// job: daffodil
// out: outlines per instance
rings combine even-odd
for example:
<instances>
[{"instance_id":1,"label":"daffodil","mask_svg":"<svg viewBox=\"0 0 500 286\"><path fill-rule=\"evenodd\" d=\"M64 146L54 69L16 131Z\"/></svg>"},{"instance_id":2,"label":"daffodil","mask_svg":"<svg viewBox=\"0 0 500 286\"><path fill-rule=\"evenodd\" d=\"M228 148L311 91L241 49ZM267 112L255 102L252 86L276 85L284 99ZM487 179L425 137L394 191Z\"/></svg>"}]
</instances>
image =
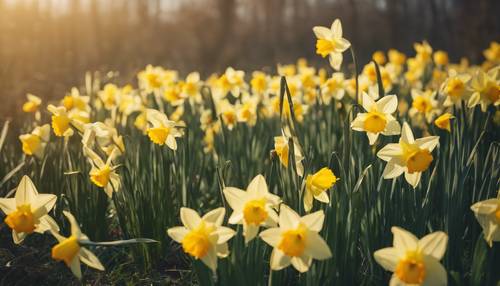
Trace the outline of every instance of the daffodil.
<instances>
[{"instance_id":1,"label":"daffodil","mask_svg":"<svg viewBox=\"0 0 500 286\"><path fill-rule=\"evenodd\" d=\"M289 207L285 205L281 205L279 216L279 227L266 229L259 234L260 238L273 247L270 262L270 266L272 270L280 270L292 264L294 268L301 272L306 272L311 265L313 259L322 260L329 259L332 255L329 247L319 234L322 228L324 220L324 214L322 210L313 213L305 216L301 217Z\"/></svg>"},{"instance_id":2,"label":"daffodil","mask_svg":"<svg viewBox=\"0 0 500 286\"><path fill-rule=\"evenodd\" d=\"M160 67L155 67L148 65L144 70L138 73L139 86L143 89L148 93L150 93L158 90L162 87L164 83L165 71Z\"/></svg>"},{"instance_id":3,"label":"daffodil","mask_svg":"<svg viewBox=\"0 0 500 286\"><path fill-rule=\"evenodd\" d=\"M65 96L61 102L61 103L68 111L74 109L76 109L84 111L88 111L90 110L90 106L88 105L89 101L89 96L81 96L79 90L75 87L73 87L70 92L70 93Z\"/></svg>"},{"instance_id":4,"label":"daffodil","mask_svg":"<svg viewBox=\"0 0 500 286\"><path fill-rule=\"evenodd\" d=\"M304 171L302 161L304 158L302 150L296 138L285 135L285 131L282 136L274 137L274 149L281 163L284 167L288 168L289 154L290 150L289 149L289 140L292 140L294 158L295 160L295 167L298 175L302 177Z\"/></svg>"},{"instance_id":5,"label":"daffodil","mask_svg":"<svg viewBox=\"0 0 500 286\"><path fill-rule=\"evenodd\" d=\"M68 137L73 135L73 130L71 126L72 121L65 107L61 106L57 107L53 105L49 105L47 108L52 114L52 127L55 135L59 137Z\"/></svg>"},{"instance_id":6,"label":"daffodil","mask_svg":"<svg viewBox=\"0 0 500 286\"><path fill-rule=\"evenodd\" d=\"M450 70L448 78L444 82L441 86L440 91L446 97L443 105L447 107L452 105L459 104L465 97L468 94L467 85L471 77L467 74L459 74L454 70Z\"/></svg>"},{"instance_id":7,"label":"daffodil","mask_svg":"<svg viewBox=\"0 0 500 286\"><path fill-rule=\"evenodd\" d=\"M473 107L480 104L482 111L485 112L488 106L492 104L496 106L500 105L500 84L498 78L498 73L500 69L500 66L489 70L486 74L483 70L478 70L476 76L472 78L471 82L469 87L472 94L468 102L468 107Z\"/></svg>"},{"instance_id":8,"label":"daffodil","mask_svg":"<svg viewBox=\"0 0 500 286\"><path fill-rule=\"evenodd\" d=\"M50 136L50 124L46 124L41 126L37 126L31 133L25 134L20 135L19 138L22 144L22 149L25 154L29 156L34 156L39 159L43 158L45 151L46 145L48 144Z\"/></svg>"},{"instance_id":9,"label":"daffodil","mask_svg":"<svg viewBox=\"0 0 500 286\"><path fill-rule=\"evenodd\" d=\"M231 67L228 67L225 72L217 81L217 88L216 90L219 98L224 98L229 92L235 97L239 97L240 93L246 89L247 85L244 79L245 72L241 70L236 70Z\"/></svg>"},{"instance_id":10,"label":"daffodil","mask_svg":"<svg viewBox=\"0 0 500 286\"><path fill-rule=\"evenodd\" d=\"M256 71L252 73L252 78L250 82L253 94L263 95L268 89L268 87L270 79L268 75L266 73L258 71Z\"/></svg>"},{"instance_id":11,"label":"daffodil","mask_svg":"<svg viewBox=\"0 0 500 286\"><path fill-rule=\"evenodd\" d=\"M0 208L6 215L5 222L12 230L12 235L14 243L19 244L24 240L26 236L34 232L41 233L51 230L59 230L57 223L47 214L54 206L57 199L56 195L50 194L39 194L29 176L23 176L16 190L14 198L0 198Z\"/></svg>"},{"instance_id":12,"label":"daffodil","mask_svg":"<svg viewBox=\"0 0 500 286\"><path fill-rule=\"evenodd\" d=\"M95 142L108 156L112 154L113 149L117 148L118 154L119 156L125 152L125 148L122 136L119 136L116 128L112 127L107 124L103 122L95 122L93 123L89 123L84 125L84 132L82 138L82 144L92 149Z\"/></svg>"},{"instance_id":13,"label":"daffodil","mask_svg":"<svg viewBox=\"0 0 500 286\"><path fill-rule=\"evenodd\" d=\"M42 101L40 98L32 94L28 93L27 96L27 102L24 103L22 107L23 111L27 113L34 113L38 111L40 104L41 106Z\"/></svg>"},{"instance_id":14,"label":"daffodil","mask_svg":"<svg viewBox=\"0 0 500 286\"><path fill-rule=\"evenodd\" d=\"M228 220L230 224L243 224L243 234L245 238L245 243L247 243L253 239L258 233L260 226L271 227L277 226L278 216L273 208L277 207L281 201L279 197L270 193L269 193L265 178L261 175L257 175L250 183L245 191L234 187L225 187L223 191L226 200L233 210L233 212Z\"/></svg>"},{"instance_id":15,"label":"daffodil","mask_svg":"<svg viewBox=\"0 0 500 286\"><path fill-rule=\"evenodd\" d=\"M489 48L484 51L483 54L485 58L489 61L493 63L500 63L500 43L493 41L492 43L491 41Z\"/></svg>"},{"instance_id":16,"label":"daffodil","mask_svg":"<svg viewBox=\"0 0 500 286\"><path fill-rule=\"evenodd\" d=\"M340 20L336 19L332 24L330 29L326 28L328 27L317 26L312 29L314 33L318 39L316 43L316 52L323 57L329 56L330 65L336 70L339 70L343 60L342 53L350 47L350 42L342 37L342 26Z\"/></svg>"},{"instance_id":17,"label":"daffodil","mask_svg":"<svg viewBox=\"0 0 500 286\"><path fill-rule=\"evenodd\" d=\"M433 51L432 47L429 45L427 41L423 41L422 43L416 43L414 44L414 48L417 54L416 57L417 60L422 63L426 63L431 60L431 56Z\"/></svg>"},{"instance_id":18,"label":"daffodil","mask_svg":"<svg viewBox=\"0 0 500 286\"><path fill-rule=\"evenodd\" d=\"M157 110L151 109L147 109L146 113L147 117L147 122L151 125L146 129L147 134L152 142L161 146L165 144L172 150L177 150L177 145L176 138L181 137L182 133L176 128L176 123L168 119L167 115Z\"/></svg>"},{"instance_id":19,"label":"daffodil","mask_svg":"<svg viewBox=\"0 0 500 286\"><path fill-rule=\"evenodd\" d=\"M396 95L391 95L385 96L377 101L374 101L367 93L363 93L363 99L362 103L363 107L367 112L358 114L351 124L351 128L356 131L365 131L368 137L370 145L373 145L376 141L379 135L382 134L387 136L400 134L401 128L398 122L391 114L397 110L398 104Z\"/></svg>"},{"instance_id":20,"label":"daffodil","mask_svg":"<svg viewBox=\"0 0 500 286\"><path fill-rule=\"evenodd\" d=\"M454 117L454 116L449 113L444 113L435 120L434 123L438 128L446 130L449 132L451 132L451 127L450 120L456 117Z\"/></svg>"},{"instance_id":21,"label":"daffodil","mask_svg":"<svg viewBox=\"0 0 500 286\"><path fill-rule=\"evenodd\" d=\"M116 107L118 107L117 106L119 102L120 90L116 85L109 83L104 86L103 90L99 91L98 94L99 99L101 100L104 105L105 109L110 110Z\"/></svg>"},{"instance_id":22,"label":"daffodil","mask_svg":"<svg viewBox=\"0 0 500 286\"><path fill-rule=\"evenodd\" d=\"M444 66L448 65L449 61L449 59L448 54L444 51L440 50L435 52L434 51L433 57L434 63L439 66Z\"/></svg>"},{"instance_id":23,"label":"daffodil","mask_svg":"<svg viewBox=\"0 0 500 286\"><path fill-rule=\"evenodd\" d=\"M394 236L393 247L384 248L376 251L374 255L375 260L386 270L394 273L388 285L434 285L436 286L447 285L447 274L445 269L439 261L443 258L447 245L448 237L445 233L440 231L429 234L419 239L409 232L399 227L392 227L391 230Z\"/></svg>"},{"instance_id":24,"label":"daffodil","mask_svg":"<svg viewBox=\"0 0 500 286\"><path fill-rule=\"evenodd\" d=\"M253 126L256 124L257 118L257 107L258 101L257 103L256 97L246 97L240 105L239 103L236 107L237 121L239 122L243 122L249 125L249 126Z\"/></svg>"},{"instance_id":25,"label":"daffodil","mask_svg":"<svg viewBox=\"0 0 500 286\"><path fill-rule=\"evenodd\" d=\"M401 136L399 143L386 144L377 154L379 158L387 162L387 164L383 172L383 177L386 179L390 179L395 178L404 173L406 181L415 188L418 184L420 180L422 172L427 170L433 160L432 152L439 142L439 136L431 136L420 138L415 140L413 134L409 125L406 122L403 124Z\"/></svg>"},{"instance_id":26,"label":"daffodil","mask_svg":"<svg viewBox=\"0 0 500 286\"><path fill-rule=\"evenodd\" d=\"M335 98L336 100L340 100L344 97L345 93L345 86L344 88L345 81L344 74L339 72L337 73L333 73L331 77L321 86L321 93L322 99L325 104L330 104L332 98Z\"/></svg>"},{"instance_id":27,"label":"daffodil","mask_svg":"<svg viewBox=\"0 0 500 286\"><path fill-rule=\"evenodd\" d=\"M120 190L121 183L120 182L120 176L116 172L117 166L113 166L113 161L119 153L118 148L113 149L112 153L107 159L105 163L100 156L91 149L84 145L83 147L84 153L88 159L91 164L92 168L89 174L91 182L98 187L103 188L108 197L111 198L114 190L116 192Z\"/></svg>"},{"instance_id":28,"label":"daffodil","mask_svg":"<svg viewBox=\"0 0 500 286\"><path fill-rule=\"evenodd\" d=\"M229 253L227 241L235 235L235 231L227 227L222 226L225 213L225 208L217 208L207 213L202 217L195 211L191 209L183 207L180 211L180 219L184 226L175 227L168 229L167 233L173 240L181 244L184 251L192 257L197 260L199 259L213 271L215 272L217 268L217 257L227 257Z\"/></svg>"},{"instance_id":29,"label":"daffodil","mask_svg":"<svg viewBox=\"0 0 500 286\"><path fill-rule=\"evenodd\" d=\"M221 117L223 122L225 126L228 130L232 130L236 127L238 120L238 116L236 111L236 107L225 99L220 101L219 101L217 105L217 109L220 117Z\"/></svg>"},{"instance_id":30,"label":"daffodil","mask_svg":"<svg viewBox=\"0 0 500 286\"><path fill-rule=\"evenodd\" d=\"M202 83L200 80L200 76L198 72L193 72L189 74L188 74L185 81L181 86L181 92L183 96L184 97L189 99L191 103L192 104L197 103L201 103L202 99L200 91Z\"/></svg>"},{"instance_id":31,"label":"daffodil","mask_svg":"<svg viewBox=\"0 0 500 286\"><path fill-rule=\"evenodd\" d=\"M494 198L483 201L478 202L471 206L471 209L474 213L479 223L483 229L484 238L490 247L492 247L494 241L500 241L500 198Z\"/></svg>"},{"instance_id":32,"label":"daffodil","mask_svg":"<svg viewBox=\"0 0 500 286\"><path fill-rule=\"evenodd\" d=\"M82 279L81 266L80 262L82 262L90 267L98 270L105 271L104 267L96 256L89 250L81 245L81 242L89 241L89 238L84 234L81 231L77 221L72 214L64 210L63 213L69 221L71 225L71 234L68 238L61 235L57 231L52 231L52 235L58 240L58 244L53 247L51 253L52 258L58 261L63 261L70 268L72 272L78 279Z\"/></svg>"},{"instance_id":33,"label":"daffodil","mask_svg":"<svg viewBox=\"0 0 500 286\"><path fill-rule=\"evenodd\" d=\"M423 91L416 89L411 89L412 102L412 106L409 111L410 117L414 118L418 118L418 116L425 118L427 122L431 122L434 117L439 111L438 107L438 103L435 97L437 92L430 89Z\"/></svg>"},{"instance_id":34,"label":"daffodil","mask_svg":"<svg viewBox=\"0 0 500 286\"><path fill-rule=\"evenodd\" d=\"M305 211L308 212L312 209L313 203L313 198L321 202L325 203L329 203L329 197L326 191L332 187L338 180L338 179L330 168L324 167L317 172L311 175L308 175L306 179L306 185L303 202Z\"/></svg>"},{"instance_id":35,"label":"daffodil","mask_svg":"<svg viewBox=\"0 0 500 286\"><path fill-rule=\"evenodd\" d=\"M387 60L385 55L383 51L377 51L373 53L372 58L378 65L383 65L385 64Z\"/></svg>"}]
</instances>

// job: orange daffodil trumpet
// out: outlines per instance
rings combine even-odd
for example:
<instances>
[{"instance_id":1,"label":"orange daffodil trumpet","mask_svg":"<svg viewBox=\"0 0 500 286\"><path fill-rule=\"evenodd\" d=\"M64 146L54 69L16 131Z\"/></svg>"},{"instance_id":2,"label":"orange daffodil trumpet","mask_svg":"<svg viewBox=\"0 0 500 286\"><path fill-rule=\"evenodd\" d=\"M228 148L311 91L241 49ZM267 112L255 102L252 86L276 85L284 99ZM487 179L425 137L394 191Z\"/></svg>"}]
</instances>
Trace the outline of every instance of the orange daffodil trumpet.
<instances>
[{"instance_id":1,"label":"orange daffodil trumpet","mask_svg":"<svg viewBox=\"0 0 500 286\"><path fill-rule=\"evenodd\" d=\"M342 26L340 20L336 19L332 24L330 29L326 27L318 26L314 27L313 31L317 38L316 47L316 52L323 57L329 56L329 60L330 64L335 70L339 70L342 63L343 58L342 53L350 47L350 42L342 37Z\"/></svg>"},{"instance_id":2,"label":"orange daffodil trumpet","mask_svg":"<svg viewBox=\"0 0 500 286\"><path fill-rule=\"evenodd\" d=\"M29 176L23 176L16 190L14 198L0 198L0 208L7 216L4 221L12 230L12 235L14 243L19 244L24 240L26 236L34 232L41 233L51 230L60 230L56 223L47 213L54 207L57 197L52 194L39 194Z\"/></svg>"},{"instance_id":3,"label":"orange daffodil trumpet","mask_svg":"<svg viewBox=\"0 0 500 286\"><path fill-rule=\"evenodd\" d=\"M182 133L176 128L176 123L168 119L167 115L157 110L151 109L147 109L146 113L147 121L151 126L147 128L146 132L152 142L161 146L165 144L172 150L177 150L177 145L176 138L181 137Z\"/></svg>"},{"instance_id":4,"label":"orange daffodil trumpet","mask_svg":"<svg viewBox=\"0 0 500 286\"><path fill-rule=\"evenodd\" d=\"M301 217L289 207L285 205L281 205L279 217L279 227L272 228L262 231L259 236L268 244L273 247L270 262L270 266L272 270L280 270L292 264L294 268L301 272L306 272L312 263L312 259L323 260L330 258L332 255L328 245L319 234L322 228L324 220L324 214L322 210L313 213L305 216Z\"/></svg>"},{"instance_id":5,"label":"orange daffodil trumpet","mask_svg":"<svg viewBox=\"0 0 500 286\"><path fill-rule=\"evenodd\" d=\"M303 202L305 211L308 212L312 209L313 203L313 198L321 202L326 203L330 203L329 197L326 191L332 187L338 180L334 173L329 168L325 167L312 175L308 175L306 179L306 185Z\"/></svg>"},{"instance_id":6,"label":"orange daffodil trumpet","mask_svg":"<svg viewBox=\"0 0 500 286\"><path fill-rule=\"evenodd\" d=\"M422 172L428 169L433 159L432 152L439 142L439 136L431 136L420 138L415 140L409 124L405 122L403 125L401 136L399 143L394 143L388 144L381 149L376 155L387 163L382 176L386 179L390 179L395 178L404 173L406 181L415 188L418 184L420 180Z\"/></svg>"},{"instance_id":7,"label":"orange daffodil trumpet","mask_svg":"<svg viewBox=\"0 0 500 286\"><path fill-rule=\"evenodd\" d=\"M35 129L30 133L20 135L19 138L22 144L22 149L25 154L29 156L34 156L38 159L42 159L45 153L45 149L49 141L50 137L50 127L49 123L44 125L35 127Z\"/></svg>"},{"instance_id":8,"label":"orange daffodil trumpet","mask_svg":"<svg viewBox=\"0 0 500 286\"><path fill-rule=\"evenodd\" d=\"M225 187L223 191L226 200L233 210L233 212L228 220L230 224L243 224L243 234L245 238L245 244L255 238L259 230L260 226L275 227L278 221L278 216L274 208L278 207L281 200L278 196L269 193L265 178L261 175L257 175L249 184L246 191L232 187Z\"/></svg>"},{"instance_id":9,"label":"orange daffodil trumpet","mask_svg":"<svg viewBox=\"0 0 500 286\"><path fill-rule=\"evenodd\" d=\"M438 286L443 285L447 285L447 274L445 269L439 261L443 258L447 245L448 237L444 232L438 231L425 236L419 240L411 233L399 227L392 227L391 231L394 235L393 246L379 250L374 253L374 258L385 270L393 272L389 285L433 285Z\"/></svg>"},{"instance_id":10,"label":"orange daffodil trumpet","mask_svg":"<svg viewBox=\"0 0 500 286\"><path fill-rule=\"evenodd\" d=\"M84 153L88 158L88 159L91 164L92 168L89 174L91 180L93 184L101 188L103 188L108 197L111 198L114 191L116 192L120 190L121 183L120 182L120 178L116 171L117 166L113 166L113 161L119 153L119 148L114 148L112 152L104 163L100 156L87 146L83 146Z\"/></svg>"},{"instance_id":11,"label":"orange daffodil trumpet","mask_svg":"<svg viewBox=\"0 0 500 286\"><path fill-rule=\"evenodd\" d=\"M221 207L213 210L207 213L202 217L195 211L191 209L183 207L180 211L180 218L184 226L175 227L168 229L167 233L173 240L181 244L184 251L195 259L199 259L213 271L215 272L217 268L217 257L227 257L229 253L227 241L235 235L235 231L227 227L222 226L225 213L225 209Z\"/></svg>"},{"instance_id":12,"label":"orange daffodil trumpet","mask_svg":"<svg viewBox=\"0 0 500 286\"><path fill-rule=\"evenodd\" d=\"M72 272L78 279L82 279L81 266L80 262L82 262L90 267L98 270L105 271L104 267L96 256L89 250L81 245L81 242L89 241L89 238L84 234L81 231L76 220L72 214L64 210L63 213L69 221L71 225L71 234L68 238L61 235L57 231L52 231L52 235L58 240L58 244L53 247L51 253L52 258L59 261L64 261L66 265L70 268Z\"/></svg>"},{"instance_id":13,"label":"orange daffodil trumpet","mask_svg":"<svg viewBox=\"0 0 500 286\"><path fill-rule=\"evenodd\" d=\"M374 101L374 99L366 93L363 93L362 107L368 112L364 113L359 113L351 124L351 128L356 131L365 131L368 137L370 145L374 145L380 133L381 134L388 136L389 135L397 135L401 133L401 128L398 122L391 114L397 110L398 104L396 95L391 95L385 96L377 101Z\"/></svg>"},{"instance_id":14,"label":"orange daffodil trumpet","mask_svg":"<svg viewBox=\"0 0 500 286\"><path fill-rule=\"evenodd\" d=\"M473 211L476 218L483 229L484 238L490 247L494 246L493 245L493 241L500 241L500 197L498 198L494 198L483 201L478 202L471 206L471 210Z\"/></svg>"}]
</instances>

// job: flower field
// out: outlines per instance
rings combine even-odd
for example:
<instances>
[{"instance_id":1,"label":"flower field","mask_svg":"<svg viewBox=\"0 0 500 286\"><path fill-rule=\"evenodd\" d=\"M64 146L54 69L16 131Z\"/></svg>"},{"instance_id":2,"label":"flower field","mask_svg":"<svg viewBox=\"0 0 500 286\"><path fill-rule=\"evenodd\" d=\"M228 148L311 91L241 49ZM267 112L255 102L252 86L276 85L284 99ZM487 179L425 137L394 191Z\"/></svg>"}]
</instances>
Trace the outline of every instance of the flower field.
<instances>
[{"instance_id":1,"label":"flower field","mask_svg":"<svg viewBox=\"0 0 500 286\"><path fill-rule=\"evenodd\" d=\"M329 68L312 67L305 59L270 70L244 71L229 67L224 72L202 79L198 71L183 75L174 70L149 65L137 74L137 81L120 86L112 74L86 73L83 86L74 87L57 101L45 102L30 93L14 122L5 122L0 137L0 284L35 284L38 278L45 284L76 284L281 285L500 285L500 49L496 41L484 49L484 62L474 65L464 58L458 63L451 62L446 51L434 50L427 41L414 43L414 54L408 56L394 49L374 52L371 62L359 63L349 39L344 38L340 19L328 26L311 28L315 36L317 57L322 57Z\"/></svg>"}]
</instances>

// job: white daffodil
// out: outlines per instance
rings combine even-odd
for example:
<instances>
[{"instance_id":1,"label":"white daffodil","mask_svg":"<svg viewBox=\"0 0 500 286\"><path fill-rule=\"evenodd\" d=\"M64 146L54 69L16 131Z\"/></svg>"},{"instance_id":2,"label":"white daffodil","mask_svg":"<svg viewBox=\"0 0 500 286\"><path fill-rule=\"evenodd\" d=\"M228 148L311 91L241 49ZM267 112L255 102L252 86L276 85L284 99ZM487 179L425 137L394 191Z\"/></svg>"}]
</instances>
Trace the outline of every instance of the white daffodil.
<instances>
[{"instance_id":1,"label":"white daffodil","mask_svg":"<svg viewBox=\"0 0 500 286\"><path fill-rule=\"evenodd\" d=\"M482 112L485 112L490 104L496 106L500 105L500 84L498 78L500 67L499 66L490 70L486 73L482 70L478 70L477 75L471 79L469 90L473 93L469 99L467 106L471 108L479 104L480 104Z\"/></svg>"},{"instance_id":2,"label":"white daffodil","mask_svg":"<svg viewBox=\"0 0 500 286\"><path fill-rule=\"evenodd\" d=\"M326 28L328 27L317 26L312 29L314 33L318 39L316 45L317 50L316 52L323 57L329 56L330 65L336 70L339 70L343 60L342 53L350 47L350 42L342 37L342 26L340 20L336 19L332 24L330 29Z\"/></svg>"},{"instance_id":3,"label":"white daffodil","mask_svg":"<svg viewBox=\"0 0 500 286\"><path fill-rule=\"evenodd\" d=\"M116 192L120 190L121 183L120 180L120 176L116 172L117 166L113 166L113 161L119 153L118 148L113 149L112 153L107 159L105 163L100 156L91 149L86 146L83 146L83 150L88 159L91 164L92 168L89 174L91 181L97 186L104 189L105 193L111 198L114 190Z\"/></svg>"},{"instance_id":4,"label":"white daffodil","mask_svg":"<svg viewBox=\"0 0 500 286\"><path fill-rule=\"evenodd\" d=\"M247 243L253 239L258 233L260 226L275 227L278 221L278 216L276 212L273 208L278 206L281 201L279 197L270 193L269 193L265 178L261 175L257 175L249 184L246 191L233 187L225 187L223 191L226 200L233 210L233 212L229 219L229 224L243 224L243 234L245 238L245 243Z\"/></svg>"},{"instance_id":5,"label":"white daffodil","mask_svg":"<svg viewBox=\"0 0 500 286\"><path fill-rule=\"evenodd\" d=\"M494 198L483 201L478 202L471 206L471 209L474 213L479 223L483 229L484 237L490 247L492 247L494 241L500 241L500 198Z\"/></svg>"},{"instance_id":6,"label":"white daffodil","mask_svg":"<svg viewBox=\"0 0 500 286\"><path fill-rule=\"evenodd\" d=\"M50 137L50 124L46 124L42 126L37 126L31 133L25 134L20 135L19 138L22 144L22 149L25 154L30 156L34 156L39 159L42 159L44 155L46 146L48 144Z\"/></svg>"},{"instance_id":7,"label":"white daffodil","mask_svg":"<svg viewBox=\"0 0 500 286\"><path fill-rule=\"evenodd\" d=\"M312 263L312 259L323 260L330 258L332 255L328 245L318 233L322 228L324 220L324 214L322 210L313 213L305 216L301 217L289 207L285 205L281 205L279 217L279 227L267 229L261 232L259 236L267 243L273 247L270 262L270 266L272 270L280 270L292 264L294 268L301 272L306 272Z\"/></svg>"},{"instance_id":8,"label":"white daffodil","mask_svg":"<svg viewBox=\"0 0 500 286\"><path fill-rule=\"evenodd\" d=\"M146 113L147 121L151 126L147 128L147 133L151 141L160 146L166 144L170 149L175 150L177 149L177 145L176 138L181 137L182 133L176 128L176 123L168 119L167 115L157 110L151 109L147 109Z\"/></svg>"},{"instance_id":9,"label":"white daffodil","mask_svg":"<svg viewBox=\"0 0 500 286\"><path fill-rule=\"evenodd\" d=\"M419 239L409 232L398 227L392 227L391 230L394 236L393 247L384 248L379 250L374 253L375 260L386 270L394 273L389 284L390 285L432 285L434 286L447 285L447 274L445 269L439 261L443 258L447 245L448 237L445 233L440 231L429 234L419 240Z\"/></svg>"},{"instance_id":10,"label":"white daffodil","mask_svg":"<svg viewBox=\"0 0 500 286\"><path fill-rule=\"evenodd\" d=\"M217 268L217 257L227 257L229 253L227 241L235 235L235 231L230 228L222 226L225 213L225 208L217 208L207 213L202 217L195 211L191 209L183 207L180 211L180 217L184 226L175 227L168 229L167 234L175 241L182 244L184 252L196 259L199 259L213 271L215 272Z\"/></svg>"},{"instance_id":11,"label":"white daffodil","mask_svg":"<svg viewBox=\"0 0 500 286\"><path fill-rule=\"evenodd\" d=\"M351 128L356 131L365 131L368 137L370 146L374 144L380 134L387 135L395 135L400 134L401 128L398 122L391 114L397 110L398 104L396 95L387 95L375 102L367 93L363 92L362 106L368 112L364 113L359 113L351 124Z\"/></svg>"},{"instance_id":12,"label":"white daffodil","mask_svg":"<svg viewBox=\"0 0 500 286\"><path fill-rule=\"evenodd\" d=\"M330 168L324 167L317 172L311 175L308 175L306 181L306 185L303 202L305 211L308 212L312 209L313 203L313 199L317 200L324 203L329 203L330 201L328 194L326 191L332 187L338 180L338 179Z\"/></svg>"},{"instance_id":13,"label":"white daffodil","mask_svg":"<svg viewBox=\"0 0 500 286\"><path fill-rule=\"evenodd\" d=\"M80 262L98 270L105 271L104 267L96 256L91 251L80 245L81 242L89 241L89 238L84 234L81 231L76 220L72 214L64 210L63 213L67 218L71 225L71 235L67 238L52 230L52 235L60 242L52 248L51 255L53 259L60 261L64 261L66 265L71 268L72 273L79 279L83 278L82 277Z\"/></svg>"},{"instance_id":14,"label":"white daffodil","mask_svg":"<svg viewBox=\"0 0 500 286\"><path fill-rule=\"evenodd\" d=\"M387 163L382 176L386 179L391 179L399 176L404 172L406 181L415 188L418 184L420 180L422 172L428 169L433 159L432 152L439 142L439 136L431 136L420 138L415 140L413 134L409 125L406 122L403 124L401 136L399 143L386 144L376 155Z\"/></svg>"},{"instance_id":15,"label":"white daffodil","mask_svg":"<svg viewBox=\"0 0 500 286\"><path fill-rule=\"evenodd\" d=\"M14 243L18 244L22 242L28 234L35 232L40 233L50 230L59 230L57 223L47 214L54 206L57 199L56 195L50 194L39 194L29 176L23 176L16 190L14 198L0 198L0 208L7 216L4 221L12 230L12 235Z\"/></svg>"}]
</instances>

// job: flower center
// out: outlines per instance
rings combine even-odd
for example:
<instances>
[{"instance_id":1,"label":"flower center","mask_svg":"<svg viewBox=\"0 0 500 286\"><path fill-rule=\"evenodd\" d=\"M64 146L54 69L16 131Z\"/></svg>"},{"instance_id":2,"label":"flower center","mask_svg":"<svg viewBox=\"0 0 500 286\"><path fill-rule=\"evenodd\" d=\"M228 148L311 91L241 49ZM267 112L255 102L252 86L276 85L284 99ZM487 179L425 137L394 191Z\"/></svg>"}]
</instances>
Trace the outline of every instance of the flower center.
<instances>
[{"instance_id":1,"label":"flower center","mask_svg":"<svg viewBox=\"0 0 500 286\"><path fill-rule=\"evenodd\" d=\"M412 101L412 106L421 113L425 113L429 112L432 108L432 106L429 100L428 99L421 96L418 97L417 96L413 102Z\"/></svg>"},{"instance_id":2,"label":"flower center","mask_svg":"<svg viewBox=\"0 0 500 286\"><path fill-rule=\"evenodd\" d=\"M109 165L105 165L104 167L98 170L96 170L90 173L90 177L92 182L96 185L100 187L104 187L108 184L110 177L111 169Z\"/></svg>"},{"instance_id":3,"label":"flower center","mask_svg":"<svg viewBox=\"0 0 500 286\"><path fill-rule=\"evenodd\" d=\"M52 118L52 127L56 136L60 136L58 137L64 136L65 131L70 127L70 119L66 116L57 115L53 115Z\"/></svg>"},{"instance_id":4,"label":"flower center","mask_svg":"<svg viewBox=\"0 0 500 286\"><path fill-rule=\"evenodd\" d=\"M32 213L30 204L24 204L26 205L17 206L17 210L11 213L6 217L5 222L9 227L19 233L28 233L28 234L33 232L35 228L35 218Z\"/></svg>"},{"instance_id":5,"label":"flower center","mask_svg":"<svg viewBox=\"0 0 500 286\"><path fill-rule=\"evenodd\" d=\"M500 99L500 86L495 84L493 84L486 89L486 97L493 103L494 103Z\"/></svg>"},{"instance_id":6,"label":"flower center","mask_svg":"<svg viewBox=\"0 0 500 286\"><path fill-rule=\"evenodd\" d=\"M64 97L62 101L63 106L68 110L71 110L74 106L74 101L72 96L68 95Z\"/></svg>"},{"instance_id":7,"label":"flower center","mask_svg":"<svg viewBox=\"0 0 500 286\"><path fill-rule=\"evenodd\" d=\"M237 119L236 115L234 111L230 110L231 111L226 111L222 114L224 121L226 125L231 126L235 124Z\"/></svg>"},{"instance_id":8,"label":"flower center","mask_svg":"<svg viewBox=\"0 0 500 286\"><path fill-rule=\"evenodd\" d=\"M165 142L170 132L170 128L164 127L157 127L153 128L149 128L147 131L150 140L156 144L163 145Z\"/></svg>"},{"instance_id":9,"label":"flower center","mask_svg":"<svg viewBox=\"0 0 500 286\"><path fill-rule=\"evenodd\" d=\"M281 242L279 243L278 248L282 251L288 256L295 257L302 255L306 246L307 239L306 230L305 228L299 225L298 229L288 230L282 234Z\"/></svg>"},{"instance_id":10,"label":"flower center","mask_svg":"<svg viewBox=\"0 0 500 286\"><path fill-rule=\"evenodd\" d=\"M430 165L433 160L433 156L431 154L428 150L418 149L417 150L410 152L407 156L406 162L407 164L408 172L411 174L415 172L422 172L426 170Z\"/></svg>"},{"instance_id":11,"label":"flower center","mask_svg":"<svg viewBox=\"0 0 500 286\"><path fill-rule=\"evenodd\" d=\"M148 73L146 77L147 81L149 86L153 88L157 88L161 87L161 82L158 75L154 73Z\"/></svg>"},{"instance_id":12,"label":"flower center","mask_svg":"<svg viewBox=\"0 0 500 286\"><path fill-rule=\"evenodd\" d=\"M331 170L325 167L316 173L312 175L308 175L306 182L307 187L312 191L313 195L317 196L317 195L333 186L335 183L337 179L336 177Z\"/></svg>"},{"instance_id":13,"label":"flower center","mask_svg":"<svg viewBox=\"0 0 500 286\"><path fill-rule=\"evenodd\" d=\"M328 55L332 52L333 52L335 48L335 44L333 41L324 39L318 39L316 45L317 50L317 54L319 54L323 57L329 56Z\"/></svg>"},{"instance_id":14,"label":"flower center","mask_svg":"<svg viewBox=\"0 0 500 286\"><path fill-rule=\"evenodd\" d=\"M264 199L256 199L247 202L244 207L243 212L244 217L245 221L249 224L259 225L267 219L268 215L268 214L265 208L265 204L266 200Z\"/></svg>"},{"instance_id":15,"label":"flower center","mask_svg":"<svg viewBox=\"0 0 500 286\"><path fill-rule=\"evenodd\" d=\"M396 267L395 274L401 281L410 284L422 284L426 276L426 269L421 257L418 253L410 252L407 257L399 261Z\"/></svg>"},{"instance_id":16,"label":"flower center","mask_svg":"<svg viewBox=\"0 0 500 286\"><path fill-rule=\"evenodd\" d=\"M461 96L464 90L465 86L463 82L459 79L455 78L449 81L446 87L445 93L449 95L449 96L457 98Z\"/></svg>"},{"instance_id":17,"label":"flower center","mask_svg":"<svg viewBox=\"0 0 500 286\"><path fill-rule=\"evenodd\" d=\"M70 236L70 237L62 241L53 247L52 250L51 254L53 259L61 261L61 260L65 262L68 267L71 263L75 257L79 252L80 248L80 246L76 237L74 236Z\"/></svg>"},{"instance_id":18,"label":"flower center","mask_svg":"<svg viewBox=\"0 0 500 286\"><path fill-rule=\"evenodd\" d=\"M25 154L29 155L33 155L40 147L40 145L41 141L39 137L35 135L30 134L26 136L22 136L21 140L22 144L22 149Z\"/></svg>"},{"instance_id":19,"label":"flower center","mask_svg":"<svg viewBox=\"0 0 500 286\"><path fill-rule=\"evenodd\" d=\"M203 258L207 254L209 250L212 245L209 239L210 232L213 232L214 228L213 226L206 225L205 222L201 222L198 228L192 230L186 235L182 241L182 246L184 251L197 259Z\"/></svg>"},{"instance_id":20,"label":"flower center","mask_svg":"<svg viewBox=\"0 0 500 286\"><path fill-rule=\"evenodd\" d=\"M363 126L366 131L373 133L377 133L381 132L385 129L386 125L387 122L384 114L374 111L370 112L369 112L364 122L364 126Z\"/></svg>"}]
</instances>

